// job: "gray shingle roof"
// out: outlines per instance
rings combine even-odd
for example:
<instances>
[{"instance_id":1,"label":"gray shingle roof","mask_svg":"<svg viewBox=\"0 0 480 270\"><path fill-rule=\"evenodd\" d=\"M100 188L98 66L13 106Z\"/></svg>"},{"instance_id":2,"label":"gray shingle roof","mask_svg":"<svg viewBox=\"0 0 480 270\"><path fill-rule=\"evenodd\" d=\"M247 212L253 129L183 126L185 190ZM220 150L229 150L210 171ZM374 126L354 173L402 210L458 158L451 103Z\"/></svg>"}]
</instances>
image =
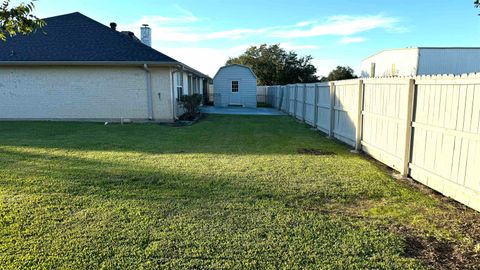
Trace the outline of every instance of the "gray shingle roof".
<instances>
[{"instance_id":1,"label":"gray shingle roof","mask_svg":"<svg viewBox=\"0 0 480 270\"><path fill-rule=\"evenodd\" d=\"M79 12L44 19L47 25L39 31L26 36L18 35L14 37L8 38L6 42L0 41L0 62L45 61L60 62L64 61L69 62L108 62L161 62L168 63L179 62L174 59L151 48L124 34L114 30L80 13Z\"/></svg>"}]
</instances>

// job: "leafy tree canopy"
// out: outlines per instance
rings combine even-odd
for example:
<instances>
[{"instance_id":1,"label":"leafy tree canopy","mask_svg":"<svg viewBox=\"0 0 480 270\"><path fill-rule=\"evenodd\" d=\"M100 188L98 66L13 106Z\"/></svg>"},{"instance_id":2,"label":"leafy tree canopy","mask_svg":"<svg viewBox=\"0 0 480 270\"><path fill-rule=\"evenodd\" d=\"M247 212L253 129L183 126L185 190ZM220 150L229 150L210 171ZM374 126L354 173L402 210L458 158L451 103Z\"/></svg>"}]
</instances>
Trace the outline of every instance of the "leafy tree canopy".
<instances>
[{"instance_id":1,"label":"leafy tree canopy","mask_svg":"<svg viewBox=\"0 0 480 270\"><path fill-rule=\"evenodd\" d=\"M241 64L251 67L257 76L259 85L280 85L298 83L304 83L317 82L319 78L315 75L317 70L315 66L311 64L312 57L310 55L306 56L298 56L298 54L292 51L288 52L282 48L277 44L268 46L267 43L259 46L253 46L247 49L245 53L235 58L230 58L227 62L227 64Z\"/></svg>"},{"instance_id":2,"label":"leafy tree canopy","mask_svg":"<svg viewBox=\"0 0 480 270\"><path fill-rule=\"evenodd\" d=\"M22 3L17 6L12 6L9 0L4 0L0 6L0 40L6 41L7 36L14 36L18 34L22 34L25 35L31 33L45 25L45 22L35 16L33 13L35 6L34 4L35 0L31 2L27 3Z\"/></svg>"},{"instance_id":3,"label":"leafy tree canopy","mask_svg":"<svg viewBox=\"0 0 480 270\"><path fill-rule=\"evenodd\" d=\"M341 66L337 66L336 69L332 70L327 77L322 78L322 81L334 81L351 79L358 78L354 73L354 70L348 66L345 67Z\"/></svg>"}]
</instances>

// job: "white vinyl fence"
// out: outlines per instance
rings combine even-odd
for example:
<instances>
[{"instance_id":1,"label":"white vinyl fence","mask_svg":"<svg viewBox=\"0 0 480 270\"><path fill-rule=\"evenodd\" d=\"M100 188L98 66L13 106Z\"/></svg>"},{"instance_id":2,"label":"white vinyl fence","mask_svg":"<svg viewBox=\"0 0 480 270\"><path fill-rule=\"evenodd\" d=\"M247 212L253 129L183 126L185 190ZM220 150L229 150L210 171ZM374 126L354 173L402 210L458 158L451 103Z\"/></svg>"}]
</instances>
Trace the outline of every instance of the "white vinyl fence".
<instances>
[{"instance_id":1,"label":"white vinyl fence","mask_svg":"<svg viewBox=\"0 0 480 270\"><path fill-rule=\"evenodd\" d=\"M412 178L470 207L480 211L480 75L471 74L459 76L446 75L414 77L357 79L325 83L266 86L267 103L276 108L281 110L331 136L336 138L357 149L361 150L404 175Z\"/></svg>"}]
</instances>

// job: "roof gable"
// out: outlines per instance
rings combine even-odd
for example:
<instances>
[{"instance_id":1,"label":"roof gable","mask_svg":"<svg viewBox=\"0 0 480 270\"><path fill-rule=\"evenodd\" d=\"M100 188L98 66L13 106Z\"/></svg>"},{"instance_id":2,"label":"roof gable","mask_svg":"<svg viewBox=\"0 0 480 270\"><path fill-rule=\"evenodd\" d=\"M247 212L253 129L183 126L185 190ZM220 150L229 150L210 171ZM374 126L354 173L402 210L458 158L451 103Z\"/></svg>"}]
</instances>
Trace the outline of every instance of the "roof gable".
<instances>
[{"instance_id":1,"label":"roof gable","mask_svg":"<svg viewBox=\"0 0 480 270\"><path fill-rule=\"evenodd\" d=\"M228 64L230 65L226 65L220 68L217 72L214 77L214 79L219 75L222 70L227 68L236 66L239 67L244 68L249 70L251 74L255 77L256 80L257 78L257 76L256 75L250 67L244 65L238 64Z\"/></svg>"},{"instance_id":2,"label":"roof gable","mask_svg":"<svg viewBox=\"0 0 480 270\"><path fill-rule=\"evenodd\" d=\"M0 61L7 62L37 61L96 62L101 62L105 61L112 62L155 62L174 63L179 62L174 59L153 49L122 33L112 29L80 13L79 12L44 19L47 26L29 35L18 35L14 37L7 38L7 42L0 42Z\"/></svg>"}]
</instances>

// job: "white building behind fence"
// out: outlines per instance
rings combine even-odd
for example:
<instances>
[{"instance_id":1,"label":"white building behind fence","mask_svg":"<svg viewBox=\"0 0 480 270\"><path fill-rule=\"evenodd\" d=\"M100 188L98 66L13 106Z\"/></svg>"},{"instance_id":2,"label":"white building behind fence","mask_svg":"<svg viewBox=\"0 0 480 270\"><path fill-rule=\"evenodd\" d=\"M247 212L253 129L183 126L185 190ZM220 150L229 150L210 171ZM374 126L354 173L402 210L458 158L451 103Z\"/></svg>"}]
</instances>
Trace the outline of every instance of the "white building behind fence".
<instances>
[{"instance_id":1,"label":"white building behind fence","mask_svg":"<svg viewBox=\"0 0 480 270\"><path fill-rule=\"evenodd\" d=\"M420 47L416 48L409 48L385 50L369 57L362 61L362 66L361 77L409 76L444 74L454 74L456 75L475 72L480 72L480 48L471 48L467 47L463 48L451 48Z\"/></svg>"}]
</instances>

